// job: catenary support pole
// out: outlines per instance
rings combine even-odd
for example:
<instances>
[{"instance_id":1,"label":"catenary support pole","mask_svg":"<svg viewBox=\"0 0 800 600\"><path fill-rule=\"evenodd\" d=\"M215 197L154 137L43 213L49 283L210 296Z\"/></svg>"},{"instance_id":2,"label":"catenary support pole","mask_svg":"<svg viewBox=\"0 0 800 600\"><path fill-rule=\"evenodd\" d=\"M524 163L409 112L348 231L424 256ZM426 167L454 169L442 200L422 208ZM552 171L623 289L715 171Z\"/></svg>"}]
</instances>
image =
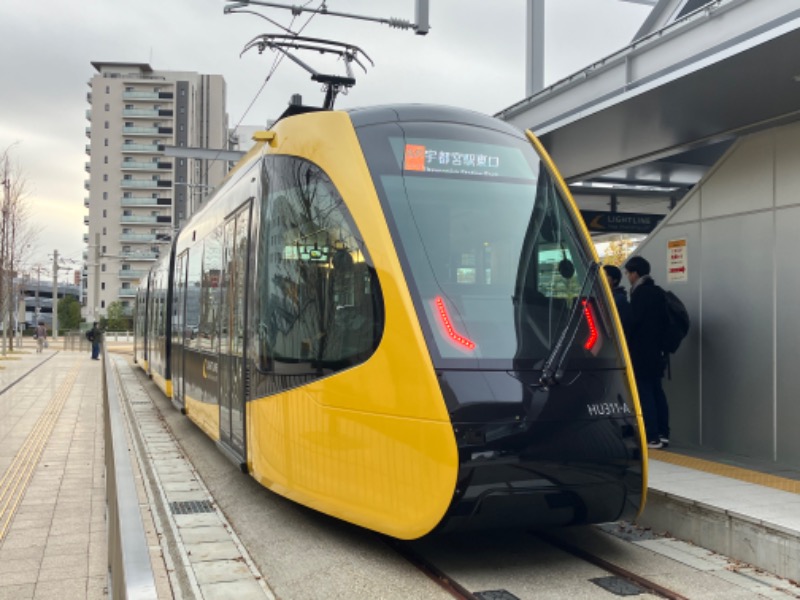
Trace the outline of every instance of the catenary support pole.
<instances>
[{"instance_id":1,"label":"catenary support pole","mask_svg":"<svg viewBox=\"0 0 800 600\"><path fill-rule=\"evenodd\" d=\"M58 250L54 250L53 267L53 286L52 299L53 297L52 306L52 336L54 340L58 337L58 274Z\"/></svg>"}]
</instances>

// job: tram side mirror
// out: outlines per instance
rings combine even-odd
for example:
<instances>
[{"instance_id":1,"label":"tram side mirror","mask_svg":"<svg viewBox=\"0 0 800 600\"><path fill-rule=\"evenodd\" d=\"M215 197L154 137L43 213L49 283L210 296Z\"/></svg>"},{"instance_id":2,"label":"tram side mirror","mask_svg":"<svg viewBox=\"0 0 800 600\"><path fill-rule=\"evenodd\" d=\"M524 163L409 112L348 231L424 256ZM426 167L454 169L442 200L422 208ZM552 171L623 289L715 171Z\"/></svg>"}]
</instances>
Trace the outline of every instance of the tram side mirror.
<instances>
[{"instance_id":1,"label":"tram side mirror","mask_svg":"<svg viewBox=\"0 0 800 600\"><path fill-rule=\"evenodd\" d=\"M575 270L574 264L568 259L564 258L559 262L558 267L558 271L561 276L565 279L570 279L574 276Z\"/></svg>"}]
</instances>

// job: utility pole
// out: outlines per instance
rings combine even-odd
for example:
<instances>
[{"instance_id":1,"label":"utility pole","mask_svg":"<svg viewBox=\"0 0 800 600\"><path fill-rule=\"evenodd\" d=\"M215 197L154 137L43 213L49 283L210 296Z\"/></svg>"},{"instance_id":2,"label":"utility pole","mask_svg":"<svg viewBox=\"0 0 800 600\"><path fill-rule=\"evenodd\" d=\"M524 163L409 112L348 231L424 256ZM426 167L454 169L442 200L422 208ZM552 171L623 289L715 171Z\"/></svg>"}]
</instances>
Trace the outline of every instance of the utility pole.
<instances>
[{"instance_id":1,"label":"utility pole","mask_svg":"<svg viewBox=\"0 0 800 600\"><path fill-rule=\"evenodd\" d=\"M36 265L34 269L37 275L35 295L35 325L38 325L40 317L40 300L39 295L41 283L41 272L45 269L40 265Z\"/></svg>"},{"instance_id":2,"label":"utility pole","mask_svg":"<svg viewBox=\"0 0 800 600\"><path fill-rule=\"evenodd\" d=\"M4 167L2 183L4 191L2 207L2 219L0 235L0 322L3 326L2 337L2 354L4 357L7 353L7 342L8 326L6 322L5 300L4 291L6 275L6 252L7 224L10 201L10 185L9 174L8 157L6 154L4 162Z\"/></svg>"},{"instance_id":3,"label":"utility pole","mask_svg":"<svg viewBox=\"0 0 800 600\"><path fill-rule=\"evenodd\" d=\"M544 89L545 15L545 0L528 0L527 17L526 61L527 65L526 80L526 96L531 96Z\"/></svg>"},{"instance_id":4,"label":"utility pole","mask_svg":"<svg viewBox=\"0 0 800 600\"><path fill-rule=\"evenodd\" d=\"M54 340L58 337L58 309L57 311L58 303L58 250L54 250L53 265L53 290L52 319L52 336Z\"/></svg>"}]
</instances>

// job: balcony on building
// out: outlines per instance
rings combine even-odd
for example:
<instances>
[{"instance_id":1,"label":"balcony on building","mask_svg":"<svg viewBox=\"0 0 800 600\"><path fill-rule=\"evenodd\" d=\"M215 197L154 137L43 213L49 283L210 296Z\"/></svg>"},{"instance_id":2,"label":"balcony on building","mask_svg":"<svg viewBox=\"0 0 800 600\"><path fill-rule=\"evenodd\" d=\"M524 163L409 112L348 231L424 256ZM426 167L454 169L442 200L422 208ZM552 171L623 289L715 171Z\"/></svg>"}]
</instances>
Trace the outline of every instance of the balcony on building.
<instances>
[{"instance_id":1,"label":"balcony on building","mask_svg":"<svg viewBox=\"0 0 800 600\"><path fill-rule=\"evenodd\" d=\"M163 152L163 148L159 145L155 144L122 144L122 152L131 152L136 153L140 152L149 153L158 153Z\"/></svg>"},{"instance_id":2,"label":"balcony on building","mask_svg":"<svg viewBox=\"0 0 800 600\"><path fill-rule=\"evenodd\" d=\"M91 170L91 164L90 162L86 162L85 165L85 170L88 174Z\"/></svg>"},{"instance_id":3,"label":"balcony on building","mask_svg":"<svg viewBox=\"0 0 800 600\"><path fill-rule=\"evenodd\" d=\"M90 234L87 233L83 234L83 241L84 243L88 243L89 241L89 235Z\"/></svg>"},{"instance_id":4,"label":"balcony on building","mask_svg":"<svg viewBox=\"0 0 800 600\"><path fill-rule=\"evenodd\" d=\"M170 188L172 185L172 180L132 179L123 179L121 182L121 188L133 188L156 189Z\"/></svg>"},{"instance_id":5,"label":"balcony on building","mask_svg":"<svg viewBox=\"0 0 800 600\"><path fill-rule=\"evenodd\" d=\"M164 207L172 205L172 198L155 198L143 196L137 196L133 197L123 197L121 200L121 206L126 207Z\"/></svg>"},{"instance_id":6,"label":"balcony on building","mask_svg":"<svg viewBox=\"0 0 800 600\"><path fill-rule=\"evenodd\" d=\"M147 233L122 233L120 236L120 241L124 243L153 243L157 241L157 234Z\"/></svg>"},{"instance_id":7,"label":"balcony on building","mask_svg":"<svg viewBox=\"0 0 800 600\"><path fill-rule=\"evenodd\" d=\"M91 114L92 113L91 109L87 109L85 112L85 118L89 121L91 122L92 121Z\"/></svg>"},{"instance_id":8,"label":"balcony on building","mask_svg":"<svg viewBox=\"0 0 800 600\"><path fill-rule=\"evenodd\" d=\"M92 93L88 91L86 97L87 103L91 104L92 102Z\"/></svg>"},{"instance_id":9,"label":"balcony on building","mask_svg":"<svg viewBox=\"0 0 800 600\"><path fill-rule=\"evenodd\" d=\"M149 119L158 118L171 118L173 115L173 109L139 108L132 109L128 108L125 108L122 113L124 118L145 118Z\"/></svg>"},{"instance_id":10,"label":"balcony on building","mask_svg":"<svg viewBox=\"0 0 800 600\"><path fill-rule=\"evenodd\" d=\"M122 170L138 170L157 171L172 170L172 163L167 161L144 161L124 160L122 163Z\"/></svg>"},{"instance_id":11,"label":"balcony on building","mask_svg":"<svg viewBox=\"0 0 800 600\"><path fill-rule=\"evenodd\" d=\"M133 287L129 288L123 288L119 288L118 293L118 297L125 297L130 298L136 296L137 288Z\"/></svg>"},{"instance_id":12,"label":"balcony on building","mask_svg":"<svg viewBox=\"0 0 800 600\"><path fill-rule=\"evenodd\" d=\"M174 93L170 91L166 92L142 91L123 91L123 100L138 101L148 101L171 100L174 98Z\"/></svg>"},{"instance_id":13,"label":"balcony on building","mask_svg":"<svg viewBox=\"0 0 800 600\"><path fill-rule=\"evenodd\" d=\"M118 278L126 280L139 280L147 276L148 270L121 269L118 273Z\"/></svg>"},{"instance_id":14,"label":"balcony on building","mask_svg":"<svg viewBox=\"0 0 800 600\"><path fill-rule=\"evenodd\" d=\"M146 251L136 252L133 251L129 252L122 252L118 255L122 258L128 261L134 262L141 261L154 261L158 259L160 255L158 253L150 251Z\"/></svg>"},{"instance_id":15,"label":"balcony on building","mask_svg":"<svg viewBox=\"0 0 800 600\"><path fill-rule=\"evenodd\" d=\"M89 180L85 180L84 183L84 187L87 191L90 190L90 182Z\"/></svg>"},{"instance_id":16,"label":"balcony on building","mask_svg":"<svg viewBox=\"0 0 800 600\"><path fill-rule=\"evenodd\" d=\"M84 215L83 219L84 225L88 226L89 224L89 217L88 215Z\"/></svg>"},{"instance_id":17,"label":"balcony on building","mask_svg":"<svg viewBox=\"0 0 800 600\"><path fill-rule=\"evenodd\" d=\"M122 132L126 135L140 135L153 136L153 135L160 136L160 135L169 136L173 134L173 127L153 127L131 126L124 126Z\"/></svg>"},{"instance_id":18,"label":"balcony on building","mask_svg":"<svg viewBox=\"0 0 800 600\"><path fill-rule=\"evenodd\" d=\"M88 144L86 145L85 146L85 153L90 156L91 154L91 146L92 145Z\"/></svg>"},{"instance_id":19,"label":"balcony on building","mask_svg":"<svg viewBox=\"0 0 800 600\"><path fill-rule=\"evenodd\" d=\"M85 130L86 137L91 139L91 127L86 127Z\"/></svg>"},{"instance_id":20,"label":"balcony on building","mask_svg":"<svg viewBox=\"0 0 800 600\"><path fill-rule=\"evenodd\" d=\"M120 223L128 225L153 225L159 223L158 216L152 215L121 215L120 218Z\"/></svg>"},{"instance_id":21,"label":"balcony on building","mask_svg":"<svg viewBox=\"0 0 800 600\"><path fill-rule=\"evenodd\" d=\"M87 209L90 205L90 199L89 197L85 197L84 200L84 205Z\"/></svg>"}]
</instances>

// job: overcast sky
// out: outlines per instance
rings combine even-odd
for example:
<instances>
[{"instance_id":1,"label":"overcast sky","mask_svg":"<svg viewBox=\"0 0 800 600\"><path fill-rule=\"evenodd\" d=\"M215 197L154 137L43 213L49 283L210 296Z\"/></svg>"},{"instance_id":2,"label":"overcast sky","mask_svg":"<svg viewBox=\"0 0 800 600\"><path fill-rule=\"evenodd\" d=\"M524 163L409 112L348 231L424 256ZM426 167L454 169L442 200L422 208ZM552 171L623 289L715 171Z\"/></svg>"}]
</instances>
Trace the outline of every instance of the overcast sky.
<instances>
[{"instance_id":1,"label":"overcast sky","mask_svg":"<svg viewBox=\"0 0 800 600\"><path fill-rule=\"evenodd\" d=\"M259 34L280 32L265 20L252 15L224 15L225 0L0 0L0 153L14 142L13 155L25 171L34 221L42 229L27 263L44 263L56 248L62 256L80 262L83 249L85 180L86 144L87 83L95 73L89 62L144 62L159 70L178 70L223 75L227 84L227 107L231 124L260 125L282 113L291 94L300 92L308 105L322 102L320 88L297 66L286 59L256 98L274 58L272 52L259 56L254 50L239 58L244 44ZM338 108L393 102L428 102L465 107L492 114L522 99L525 93L525 32L526 0L430 0L430 32L426 37L378 24L327 16L315 16L302 34L333 39L360 46L376 63L346 96L339 96ZM647 6L620 0L548 0L546 10L546 86L627 45L649 11ZM327 0L328 10L413 20L414 0ZM259 8L260 12L286 26L293 20L289 10ZM319 62L314 54L302 57L316 66L337 69L340 65ZM310 18L307 12L294 20L295 31ZM273 0L283 4L301 4L301 0Z\"/></svg>"}]
</instances>

